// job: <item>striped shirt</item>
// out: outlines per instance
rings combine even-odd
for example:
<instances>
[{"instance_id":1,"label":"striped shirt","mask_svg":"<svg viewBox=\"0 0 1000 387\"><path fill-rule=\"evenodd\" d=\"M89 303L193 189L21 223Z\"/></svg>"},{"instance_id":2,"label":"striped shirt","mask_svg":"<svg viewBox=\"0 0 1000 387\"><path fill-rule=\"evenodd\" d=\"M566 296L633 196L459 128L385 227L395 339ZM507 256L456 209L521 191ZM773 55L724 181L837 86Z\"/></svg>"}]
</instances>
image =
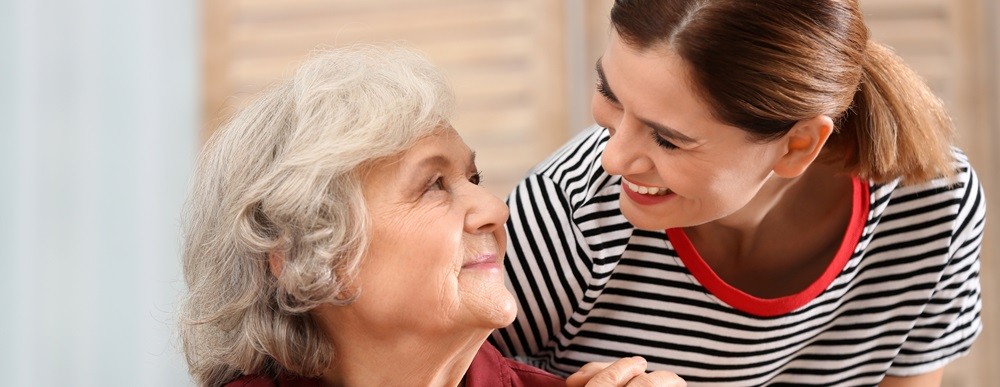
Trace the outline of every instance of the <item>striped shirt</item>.
<instances>
[{"instance_id":1,"label":"striped shirt","mask_svg":"<svg viewBox=\"0 0 1000 387\"><path fill-rule=\"evenodd\" d=\"M649 231L632 228L619 210L620 177L607 174L600 165L600 156L609 137L606 130L594 127L576 138L532 171L511 193L506 267L509 285L521 305L516 321L489 338L505 354L564 376L590 361L611 361L636 354L646 357L650 369L670 370L692 385L756 386L761 385L876 385L885 375L908 376L934 371L967 352L981 330L980 315L979 255L986 208L981 187L966 157L956 149L957 181L941 179L916 185L872 184L855 178L854 215L839 252L821 277L801 293L776 299L757 299L725 284L702 260L681 230Z\"/></svg>"}]
</instances>

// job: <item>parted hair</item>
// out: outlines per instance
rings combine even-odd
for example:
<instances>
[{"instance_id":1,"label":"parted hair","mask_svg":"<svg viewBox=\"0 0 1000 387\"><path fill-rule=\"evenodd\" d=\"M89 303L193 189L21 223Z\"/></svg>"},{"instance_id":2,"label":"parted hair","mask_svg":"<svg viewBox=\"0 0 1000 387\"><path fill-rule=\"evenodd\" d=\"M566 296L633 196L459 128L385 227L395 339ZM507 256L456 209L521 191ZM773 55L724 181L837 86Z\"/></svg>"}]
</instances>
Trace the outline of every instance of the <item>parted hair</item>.
<instances>
[{"instance_id":1,"label":"parted hair","mask_svg":"<svg viewBox=\"0 0 1000 387\"><path fill-rule=\"evenodd\" d=\"M869 32L856 0L616 0L611 11L611 25L627 45L641 50L666 48L678 54L688 65L696 89L717 120L745 130L753 140L766 141L781 137L799 120L825 115L834 119L835 127L822 155L825 160L841 160L845 171L879 183L900 179L904 183L915 183L953 174L951 148L953 137L953 123L941 104L918 75L904 64L890 49L869 39Z\"/></svg>"},{"instance_id":2,"label":"parted hair","mask_svg":"<svg viewBox=\"0 0 1000 387\"><path fill-rule=\"evenodd\" d=\"M368 242L369 224L362 188L363 173L371 163L400 153L447 123L454 106L454 97L442 74L418 53L395 46L355 45L313 53L291 78L273 85L216 131L201 152L184 212L183 271L188 293L179 313L179 333L191 375L200 386L218 386L244 374L317 376L328 368L335 350L307 312L322 303L347 304L358 294L351 287ZM269 271L268 254L282 254L285 262L278 278Z\"/></svg>"}]
</instances>

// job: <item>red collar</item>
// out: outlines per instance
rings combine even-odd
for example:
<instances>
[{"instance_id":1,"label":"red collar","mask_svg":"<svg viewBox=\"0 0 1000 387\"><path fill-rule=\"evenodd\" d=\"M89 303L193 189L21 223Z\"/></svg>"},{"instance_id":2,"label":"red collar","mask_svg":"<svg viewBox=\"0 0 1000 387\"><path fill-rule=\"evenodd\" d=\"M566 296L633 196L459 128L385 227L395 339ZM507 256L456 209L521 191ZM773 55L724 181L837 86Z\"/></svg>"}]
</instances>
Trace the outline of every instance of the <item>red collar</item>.
<instances>
[{"instance_id":1,"label":"red collar","mask_svg":"<svg viewBox=\"0 0 1000 387\"><path fill-rule=\"evenodd\" d=\"M678 228L666 230L668 237L681 260L694 277L710 292L724 302L734 308L755 316L772 317L787 314L807 304L821 294L838 276L852 256L866 224L870 205L869 186L856 176L853 180L853 198L851 219L836 254L822 274L807 288L795 294L771 299L758 298L729 285L714 272L698 253L682 229Z\"/></svg>"}]
</instances>

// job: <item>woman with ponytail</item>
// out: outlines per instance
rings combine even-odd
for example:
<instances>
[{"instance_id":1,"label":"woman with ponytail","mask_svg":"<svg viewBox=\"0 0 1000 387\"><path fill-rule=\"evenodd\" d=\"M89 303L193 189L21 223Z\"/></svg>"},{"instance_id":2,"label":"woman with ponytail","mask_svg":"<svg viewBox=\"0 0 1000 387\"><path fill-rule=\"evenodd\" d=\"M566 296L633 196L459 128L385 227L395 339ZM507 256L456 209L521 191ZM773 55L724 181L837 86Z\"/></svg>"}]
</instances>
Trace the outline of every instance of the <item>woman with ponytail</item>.
<instances>
[{"instance_id":1,"label":"woman with ponytail","mask_svg":"<svg viewBox=\"0 0 1000 387\"><path fill-rule=\"evenodd\" d=\"M641 354L651 368L675 372L692 385L838 385L939 386L944 366L967 353L981 329L979 263L985 207L981 186L965 155L953 145L953 128L947 113L922 80L885 46L871 40L856 0L617 0L612 9L609 45L595 67L598 78L591 109L597 123L533 170L509 196L507 264L510 286L521 304L516 322L490 337L501 351L562 375L577 372L582 364Z\"/></svg>"}]
</instances>

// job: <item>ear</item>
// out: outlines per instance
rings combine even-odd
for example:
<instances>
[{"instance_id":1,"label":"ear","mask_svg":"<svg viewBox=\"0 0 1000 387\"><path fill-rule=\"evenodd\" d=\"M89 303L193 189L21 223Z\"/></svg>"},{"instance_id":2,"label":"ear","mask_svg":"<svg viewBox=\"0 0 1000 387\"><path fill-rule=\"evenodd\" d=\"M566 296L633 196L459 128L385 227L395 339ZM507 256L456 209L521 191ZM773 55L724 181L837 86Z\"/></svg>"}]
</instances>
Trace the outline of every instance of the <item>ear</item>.
<instances>
[{"instance_id":1,"label":"ear","mask_svg":"<svg viewBox=\"0 0 1000 387\"><path fill-rule=\"evenodd\" d=\"M789 178L796 177L802 174L818 156L833 130L833 122L831 118L825 115L821 115L812 118L801 120L795 124L789 132L785 134L783 141L785 153L780 157L773 169L778 176Z\"/></svg>"},{"instance_id":2,"label":"ear","mask_svg":"<svg viewBox=\"0 0 1000 387\"><path fill-rule=\"evenodd\" d=\"M268 251L268 262L271 273L276 278L280 277L283 267L285 257L283 252L275 250Z\"/></svg>"}]
</instances>

